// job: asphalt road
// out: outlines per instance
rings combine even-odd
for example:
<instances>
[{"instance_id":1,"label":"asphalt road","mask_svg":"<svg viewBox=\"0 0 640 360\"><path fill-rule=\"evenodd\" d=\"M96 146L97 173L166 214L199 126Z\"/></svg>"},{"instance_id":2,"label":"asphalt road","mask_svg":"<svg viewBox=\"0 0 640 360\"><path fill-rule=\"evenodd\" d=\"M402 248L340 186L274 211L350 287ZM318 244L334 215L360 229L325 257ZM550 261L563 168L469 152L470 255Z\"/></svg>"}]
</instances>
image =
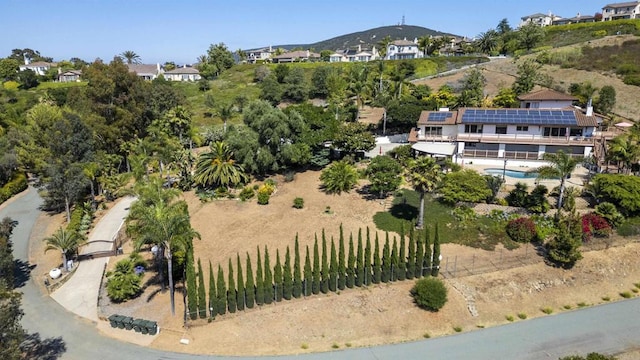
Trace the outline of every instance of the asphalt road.
<instances>
[{"instance_id":1,"label":"asphalt road","mask_svg":"<svg viewBox=\"0 0 640 360\"><path fill-rule=\"evenodd\" d=\"M478 360L511 359L521 360L538 359L554 359L571 354L584 354L595 351L610 354L640 346L640 299L632 299L486 329L466 332L446 337L407 343L296 356L276 357L250 357L242 359L324 359L328 358L341 360L352 359L474 359ZM222 357L211 357L162 352L118 341L101 336L92 322L76 317L47 296L41 294L34 283L38 279L30 279L19 289L24 294L22 302L25 315L22 322L24 327L31 332L38 332L42 338L61 337L67 347L62 359L113 359L117 360L164 359L184 360ZM38 207L41 201L36 192L31 188L25 195L0 209L0 218L8 216L19 222L13 234L14 257L27 261L28 256L28 241L31 230L39 214ZM176 350L185 345L176 344ZM231 359L240 359L236 357L227 357Z\"/></svg>"}]
</instances>

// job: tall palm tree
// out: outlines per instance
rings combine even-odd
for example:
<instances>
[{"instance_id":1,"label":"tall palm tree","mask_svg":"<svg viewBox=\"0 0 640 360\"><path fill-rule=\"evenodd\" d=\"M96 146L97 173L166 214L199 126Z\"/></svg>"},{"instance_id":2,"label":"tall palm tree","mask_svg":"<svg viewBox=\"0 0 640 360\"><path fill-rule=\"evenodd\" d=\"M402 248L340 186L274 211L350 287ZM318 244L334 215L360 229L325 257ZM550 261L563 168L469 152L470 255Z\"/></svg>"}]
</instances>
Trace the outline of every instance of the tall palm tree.
<instances>
[{"instance_id":1,"label":"tall palm tree","mask_svg":"<svg viewBox=\"0 0 640 360\"><path fill-rule=\"evenodd\" d=\"M129 50L127 50L120 54L120 57L124 60L125 60L127 64L140 64L141 62L141 58L138 54L133 51Z\"/></svg>"},{"instance_id":2,"label":"tall palm tree","mask_svg":"<svg viewBox=\"0 0 640 360\"><path fill-rule=\"evenodd\" d=\"M638 162L640 159L640 146L634 136L628 134L624 134L611 139L608 143L607 159L611 161L615 161L619 164L618 169L626 173L628 173L631 169L631 164Z\"/></svg>"},{"instance_id":3,"label":"tall palm tree","mask_svg":"<svg viewBox=\"0 0 640 360\"><path fill-rule=\"evenodd\" d=\"M426 156L422 156L410 161L408 165L408 180L413 186L414 190L420 193L420 204L418 220L416 227L420 229L424 227L424 212L425 194L434 190L443 178L443 174L440 167L433 158Z\"/></svg>"},{"instance_id":4,"label":"tall palm tree","mask_svg":"<svg viewBox=\"0 0 640 360\"><path fill-rule=\"evenodd\" d=\"M127 218L127 232L133 236L135 248L139 249L145 244L156 244L159 248L159 253L166 258L169 284L171 308L172 315L175 315L175 308L173 272L173 254L177 251L187 251L192 245L193 238L200 238L200 234L191 227L187 205L184 200L176 201L170 201L171 193L162 193L166 190L160 190L160 193L154 193L157 186L153 185L147 190L151 197L146 199L144 195L132 205L131 210Z\"/></svg>"},{"instance_id":5,"label":"tall palm tree","mask_svg":"<svg viewBox=\"0 0 640 360\"><path fill-rule=\"evenodd\" d=\"M490 54L498 47L499 37L499 33L495 30L491 29L487 31L479 34L478 38L475 43L479 51L486 54Z\"/></svg>"},{"instance_id":6,"label":"tall palm tree","mask_svg":"<svg viewBox=\"0 0 640 360\"><path fill-rule=\"evenodd\" d=\"M542 159L551 164L540 167L534 172L538 172L538 179L560 179L560 191L557 204L558 215L562 207L563 199L566 186L566 181L579 163L582 161L582 158L572 156L561 150L556 153L545 153Z\"/></svg>"},{"instance_id":7,"label":"tall palm tree","mask_svg":"<svg viewBox=\"0 0 640 360\"><path fill-rule=\"evenodd\" d=\"M236 185L246 181L247 177L242 166L233 160L233 154L226 143L218 141L211 145L211 151L200 155L197 161L194 179L197 183L206 187L211 186L223 186L228 187Z\"/></svg>"},{"instance_id":8,"label":"tall palm tree","mask_svg":"<svg viewBox=\"0 0 640 360\"><path fill-rule=\"evenodd\" d=\"M378 44L380 47L379 53L381 58L385 58L387 53L388 46L392 41L391 37L387 35L387 36L382 39L378 42Z\"/></svg>"},{"instance_id":9,"label":"tall palm tree","mask_svg":"<svg viewBox=\"0 0 640 360\"><path fill-rule=\"evenodd\" d=\"M86 243L86 239L78 233L74 231L68 231L61 227L53 234L53 235L44 239L46 245L45 252L52 250L57 250L61 252L63 260L63 266L65 271L69 271L67 261L68 257L76 253L79 247L85 243Z\"/></svg>"},{"instance_id":10,"label":"tall palm tree","mask_svg":"<svg viewBox=\"0 0 640 360\"><path fill-rule=\"evenodd\" d=\"M424 57L428 56L429 49L431 48L433 44L433 40L432 36L428 35L426 35L419 38L418 39L418 47L423 53Z\"/></svg>"}]
</instances>

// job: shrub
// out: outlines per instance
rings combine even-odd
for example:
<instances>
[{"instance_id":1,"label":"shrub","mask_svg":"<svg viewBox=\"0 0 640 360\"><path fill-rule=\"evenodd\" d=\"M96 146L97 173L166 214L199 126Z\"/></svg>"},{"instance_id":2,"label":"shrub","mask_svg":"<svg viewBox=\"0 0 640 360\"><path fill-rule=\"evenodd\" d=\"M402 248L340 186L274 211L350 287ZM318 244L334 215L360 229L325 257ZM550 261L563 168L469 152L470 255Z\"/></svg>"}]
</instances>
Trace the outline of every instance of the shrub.
<instances>
[{"instance_id":1,"label":"shrub","mask_svg":"<svg viewBox=\"0 0 640 360\"><path fill-rule=\"evenodd\" d=\"M537 233L535 223L530 218L522 217L517 219L512 220L507 224L506 229L507 233L511 239L517 242L525 243L533 241L537 239Z\"/></svg>"},{"instance_id":2,"label":"shrub","mask_svg":"<svg viewBox=\"0 0 640 360\"><path fill-rule=\"evenodd\" d=\"M434 312L439 310L447 303L447 290L443 282L439 279L429 277L431 278L425 278L418 280L412 289L411 292L415 302L421 307Z\"/></svg>"},{"instance_id":3,"label":"shrub","mask_svg":"<svg viewBox=\"0 0 640 360\"><path fill-rule=\"evenodd\" d=\"M576 304L579 308L582 308L587 306L587 303L585 302L580 302Z\"/></svg>"},{"instance_id":4,"label":"shrub","mask_svg":"<svg viewBox=\"0 0 640 360\"><path fill-rule=\"evenodd\" d=\"M302 209L304 206L304 199L299 197L296 197L293 202L293 207L297 209Z\"/></svg>"},{"instance_id":5,"label":"shrub","mask_svg":"<svg viewBox=\"0 0 640 360\"><path fill-rule=\"evenodd\" d=\"M583 216L581 220L582 230L582 235L583 241L589 241L592 235L599 237L607 236L611 233L611 228L608 222L602 217L594 213L588 213Z\"/></svg>"},{"instance_id":6,"label":"shrub","mask_svg":"<svg viewBox=\"0 0 640 360\"><path fill-rule=\"evenodd\" d=\"M509 315L505 316L505 317L507 321L512 322L514 321L514 317L512 315Z\"/></svg>"},{"instance_id":7,"label":"shrub","mask_svg":"<svg viewBox=\"0 0 640 360\"><path fill-rule=\"evenodd\" d=\"M527 319L527 314L523 313L519 313L517 314L518 318L519 318L523 320Z\"/></svg>"},{"instance_id":8,"label":"shrub","mask_svg":"<svg viewBox=\"0 0 640 360\"><path fill-rule=\"evenodd\" d=\"M623 79L624 84L629 85L640 86L640 75L636 74L628 74L630 75L626 75Z\"/></svg>"},{"instance_id":9,"label":"shrub","mask_svg":"<svg viewBox=\"0 0 640 360\"><path fill-rule=\"evenodd\" d=\"M244 187L241 191L239 195L240 200L242 201L246 201L254 197L255 195L255 191L250 187Z\"/></svg>"},{"instance_id":10,"label":"shrub","mask_svg":"<svg viewBox=\"0 0 640 360\"><path fill-rule=\"evenodd\" d=\"M625 237L636 236L640 235L640 218L630 218L623 222L617 229L618 235Z\"/></svg>"},{"instance_id":11,"label":"shrub","mask_svg":"<svg viewBox=\"0 0 640 360\"><path fill-rule=\"evenodd\" d=\"M18 82L14 81L7 81L3 83L3 88L7 90L16 90L18 89L20 84Z\"/></svg>"},{"instance_id":12,"label":"shrub","mask_svg":"<svg viewBox=\"0 0 640 360\"><path fill-rule=\"evenodd\" d=\"M28 186L27 178L24 173L15 173L12 179L6 184L0 188L0 203L4 202L13 196L25 190Z\"/></svg>"},{"instance_id":13,"label":"shrub","mask_svg":"<svg viewBox=\"0 0 640 360\"><path fill-rule=\"evenodd\" d=\"M620 295L622 297L626 299L631 298L633 296L630 292L626 291L625 292L621 292Z\"/></svg>"},{"instance_id":14,"label":"shrub","mask_svg":"<svg viewBox=\"0 0 640 360\"><path fill-rule=\"evenodd\" d=\"M607 30L597 30L593 32L592 35L595 38L599 38L607 36Z\"/></svg>"},{"instance_id":15,"label":"shrub","mask_svg":"<svg viewBox=\"0 0 640 360\"><path fill-rule=\"evenodd\" d=\"M602 300L607 302L610 301L610 297L609 296L605 296L601 298L603 299Z\"/></svg>"},{"instance_id":16,"label":"shrub","mask_svg":"<svg viewBox=\"0 0 640 360\"><path fill-rule=\"evenodd\" d=\"M624 217L618 211L615 205L611 203L607 202L599 203L595 208L595 213L600 216L604 218L609 224L613 228L617 227L624 221Z\"/></svg>"},{"instance_id":17,"label":"shrub","mask_svg":"<svg viewBox=\"0 0 640 360\"><path fill-rule=\"evenodd\" d=\"M136 275L134 270L136 261L129 259L125 259L116 263L115 270L107 274L107 293L110 299L115 302L121 302L126 301L135 297L140 293L142 280L140 275Z\"/></svg>"},{"instance_id":18,"label":"shrub","mask_svg":"<svg viewBox=\"0 0 640 360\"><path fill-rule=\"evenodd\" d=\"M258 204L262 205L266 205L269 203L270 195L268 192L258 192L257 200Z\"/></svg>"},{"instance_id":19,"label":"shrub","mask_svg":"<svg viewBox=\"0 0 640 360\"><path fill-rule=\"evenodd\" d=\"M553 313L553 309L549 307L544 307L546 308L541 308L541 311L546 314L551 314Z\"/></svg>"},{"instance_id":20,"label":"shrub","mask_svg":"<svg viewBox=\"0 0 640 360\"><path fill-rule=\"evenodd\" d=\"M462 327L458 326L457 326L453 327L453 329L454 331L459 333L460 332L462 331Z\"/></svg>"}]
</instances>

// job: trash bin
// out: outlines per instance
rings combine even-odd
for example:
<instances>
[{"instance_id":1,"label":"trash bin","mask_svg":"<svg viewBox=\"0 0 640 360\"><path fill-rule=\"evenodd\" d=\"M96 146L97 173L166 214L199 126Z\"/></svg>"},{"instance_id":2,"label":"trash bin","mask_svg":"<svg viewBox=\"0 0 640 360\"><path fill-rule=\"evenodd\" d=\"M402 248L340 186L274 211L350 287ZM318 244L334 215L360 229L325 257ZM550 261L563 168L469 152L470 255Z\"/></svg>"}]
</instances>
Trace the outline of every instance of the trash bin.
<instances>
[{"instance_id":1,"label":"trash bin","mask_svg":"<svg viewBox=\"0 0 640 360\"><path fill-rule=\"evenodd\" d=\"M147 321L147 327L149 336L150 335L156 335L158 331L157 321Z\"/></svg>"},{"instance_id":2,"label":"trash bin","mask_svg":"<svg viewBox=\"0 0 640 360\"><path fill-rule=\"evenodd\" d=\"M124 316L121 321L125 329L130 330L133 328L133 321L134 319L132 317Z\"/></svg>"},{"instance_id":3,"label":"trash bin","mask_svg":"<svg viewBox=\"0 0 640 360\"><path fill-rule=\"evenodd\" d=\"M133 330L136 332L141 332L144 327L145 329L146 325L146 321L142 319L136 319L132 321Z\"/></svg>"},{"instance_id":4,"label":"trash bin","mask_svg":"<svg viewBox=\"0 0 640 360\"><path fill-rule=\"evenodd\" d=\"M144 320L140 320L141 323L140 328L140 332L145 335L149 333L149 325L150 321Z\"/></svg>"},{"instance_id":5,"label":"trash bin","mask_svg":"<svg viewBox=\"0 0 640 360\"><path fill-rule=\"evenodd\" d=\"M121 321L122 317L121 315L113 314L112 315L108 317L108 319L112 328L117 328L120 321Z\"/></svg>"}]
</instances>

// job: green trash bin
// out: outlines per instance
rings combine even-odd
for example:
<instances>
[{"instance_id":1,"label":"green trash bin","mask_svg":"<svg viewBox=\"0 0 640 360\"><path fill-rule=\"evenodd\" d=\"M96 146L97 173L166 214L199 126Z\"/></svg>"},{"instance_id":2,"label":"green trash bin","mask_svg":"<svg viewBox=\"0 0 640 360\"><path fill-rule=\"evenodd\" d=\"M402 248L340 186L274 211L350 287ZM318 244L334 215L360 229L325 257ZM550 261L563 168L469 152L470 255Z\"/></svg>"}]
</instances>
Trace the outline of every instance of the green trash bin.
<instances>
[{"instance_id":1,"label":"green trash bin","mask_svg":"<svg viewBox=\"0 0 640 360\"><path fill-rule=\"evenodd\" d=\"M158 331L157 321L147 321L148 334L151 335L156 335Z\"/></svg>"},{"instance_id":2,"label":"green trash bin","mask_svg":"<svg viewBox=\"0 0 640 360\"><path fill-rule=\"evenodd\" d=\"M146 325L146 321L142 319L136 319L132 321L133 330L136 332L141 332L142 330Z\"/></svg>"},{"instance_id":3,"label":"green trash bin","mask_svg":"<svg viewBox=\"0 0 640 360\"><path fill-rule=\"evenodd\" d=\"M139 320L141 321L140 328L140 332L145 335L149 333L149 324L150 322L146 320Z\"/></svg>"},{"instance_id":4,"label":"green trash bin","mask_svg":"<svg viewBox=\"0 0 640 360\"><path fill-rule=\"evenodd\" d=\"M122 322L124 326L125 329L130 330L133 328L133 321L134 319L132 317L124 316L122 320Z\"/></svg>"},{"instance_id":5,"label":"green trash bin","mask_svg":"<svg viewBox=\"0 0 640 360\"><path fill-rule=\"evenodd\" d=\"M119 323L120 322L122 317L121 315L114 314L110 316L109 315L108 319L112 328L117 328Z\"/></svg>"}]
</instances>

